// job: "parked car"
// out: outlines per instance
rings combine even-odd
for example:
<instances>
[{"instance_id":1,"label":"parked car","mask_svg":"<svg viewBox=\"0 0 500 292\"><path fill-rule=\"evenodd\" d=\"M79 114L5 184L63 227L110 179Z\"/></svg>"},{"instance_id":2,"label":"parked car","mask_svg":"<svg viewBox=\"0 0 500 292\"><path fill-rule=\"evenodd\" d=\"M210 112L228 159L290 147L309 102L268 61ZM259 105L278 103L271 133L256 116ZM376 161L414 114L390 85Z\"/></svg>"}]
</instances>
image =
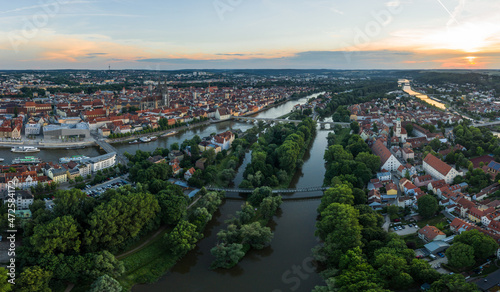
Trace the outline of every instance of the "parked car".
<instances>
[{"instance_id":1,"label":"parked car","mask_svg":"<svg viewBox=\"0 0 500 292\"><path fill-rule=\"evenodd\" d=\"M402 229L405 229L405 226L402 226Z\"/></svg>"},{"instance_id":2,"label":"parked car","mask_svg":"<svg viewBox=\"0 0 500 292\"><path fill-rule=\"evenodd\" d=\"M397 231L399 229L396 227L394 227L394 230Z\"/></svg>"},{"instance_id":3,"label":"parked car","mask_svg":"<svg viewBox=\"0 0 500 292\"><path fill-rule=\"evenodd\" d=\"M407 225L410 227L413 227L413 225L411 224Z\"/></svg>"}]
</instances>

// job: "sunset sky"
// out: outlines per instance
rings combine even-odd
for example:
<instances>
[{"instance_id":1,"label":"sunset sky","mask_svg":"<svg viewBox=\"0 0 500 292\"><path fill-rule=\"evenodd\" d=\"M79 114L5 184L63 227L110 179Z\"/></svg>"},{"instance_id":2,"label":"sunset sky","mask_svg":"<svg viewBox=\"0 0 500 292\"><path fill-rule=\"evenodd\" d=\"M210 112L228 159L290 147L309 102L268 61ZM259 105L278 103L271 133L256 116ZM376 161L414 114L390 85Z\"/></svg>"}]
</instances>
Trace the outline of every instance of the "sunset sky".
<instances>
[{"instance_id":1,"label":"sunset sky","mask_svg":"<svg viewBox=\"0 0 500 292\"><path fill-rule=\"evenodd\" d=\"M43 0L37 1L21 0L17 1L2 1L0 16L0 69L107 69L109 64L112 69L141 69L162 70L185 69L278 68L347 69L441 69L472 68L500 69L500 0L343 0L190 0L186 1L120 0Z\"/></svg>"}]
</instances>

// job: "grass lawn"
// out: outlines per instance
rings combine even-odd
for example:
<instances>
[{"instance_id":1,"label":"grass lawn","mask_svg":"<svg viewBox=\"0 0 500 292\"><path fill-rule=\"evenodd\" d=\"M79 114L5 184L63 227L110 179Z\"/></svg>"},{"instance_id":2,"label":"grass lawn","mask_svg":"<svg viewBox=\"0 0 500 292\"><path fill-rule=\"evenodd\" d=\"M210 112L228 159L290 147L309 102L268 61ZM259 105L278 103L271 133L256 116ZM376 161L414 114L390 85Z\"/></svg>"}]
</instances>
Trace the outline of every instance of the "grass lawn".
<instances>
[{"instance_id":1,"label":"grass lawn","mask_svg":"<svg viewBox=\"0 0 500 292\"><path fill-rule=\"evenodd\" d=\"M337 137L336 137L335 141L335 145L341 145L342 141L350 134L351 129L349 128L344 128L339 132L337 132L335 133Z\"/></svg>"},{"instance_id":2,"label":"grass lawn","mask_svg":"<svg viewBox=\"0 0 500 292\"><path fill-rule=\"evenodd\" d=\"M435 226L439 224L444 222L445 225L447 225L446 217L442 214L439 214L438 216L432 217L428 219L425 219L421 221L417 222L417 225L421 228L425 227L426 225Z\"/></svg>"},{"instance_id":3,"label":"grass lawn","mask_svg":"<svg viewBox=\"0 0 500 292\"><path fill-rule=\"evenodd\" d=\"M119 255L123 254L138 247L145 242L155 234L158 230L159 229L154 229L154 230L142 236L140 240L134 243L129 246L124 250L120 251L119 253L115 254L115 257L119 258Z\"/></svg>"},{"instance_id":4,"label":"grass lawn","mask_svg":"<svg viewBox=\"0 0 500 292\"><path fill-rule=\"evenodd\" d=\"M163 235L170 230L165 230L148 245L135 253L126 257L121 260L124 264L125 268L125 272L118 280L125 290L126 291L130 290L133 285L139 283L150 283L155 281L165 273L169 269L174 266L178 259L178 257L172 254L163 241Z\"/></svg>"}]
</instances>

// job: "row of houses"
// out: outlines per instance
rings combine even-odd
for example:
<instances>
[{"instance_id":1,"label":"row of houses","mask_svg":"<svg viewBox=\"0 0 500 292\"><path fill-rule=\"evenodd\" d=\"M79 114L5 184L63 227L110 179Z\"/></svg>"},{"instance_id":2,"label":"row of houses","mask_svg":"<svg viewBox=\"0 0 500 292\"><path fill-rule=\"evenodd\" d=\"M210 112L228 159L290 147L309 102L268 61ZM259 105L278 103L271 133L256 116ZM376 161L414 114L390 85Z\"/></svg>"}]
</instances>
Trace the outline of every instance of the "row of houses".
<instances>
[{"instance_id":1,"label":"row of houses","mask_svg":"<svg viewBox=\"0 0 500 292\"><path fill-rule=\"evenodd\" d=\"M116 160L116 153L109 153L102 155L86 159L78 163L74 161L60 165L49 162L45 162L31 167L21 166L18 171L12 173L8 172L0 173L0 192L8 189L9 180L14 187L22 190L26 190L36 186L38 183L49 183L53 182L62 183L72 180L79 176L85 177L89 174L95 173L101 170L115 166Z\"/></svg>"}]
</instances>

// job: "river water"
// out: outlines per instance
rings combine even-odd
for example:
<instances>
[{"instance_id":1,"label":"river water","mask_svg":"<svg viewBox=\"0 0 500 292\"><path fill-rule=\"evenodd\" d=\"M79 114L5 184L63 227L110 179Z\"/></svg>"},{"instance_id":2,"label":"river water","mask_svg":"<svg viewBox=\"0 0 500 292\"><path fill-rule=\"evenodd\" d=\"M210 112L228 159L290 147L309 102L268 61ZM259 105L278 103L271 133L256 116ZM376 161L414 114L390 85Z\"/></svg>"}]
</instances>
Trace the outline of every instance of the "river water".
<instances>
[{"instance_id":1,"label":"river water","mask_svg":"<svg viewBox=\"0 0 500 292\"><path fill-rule=\"evenodd\" d=\"M317 243L317 239L314 235L319 200L284 201L281 209L268 226L274 231L274 238L270 246L260 251L251 250L237 266L229 270L210 270L209 266L213 260L210 250L217 242L216 232L226 227L224 221L234 215L240 208L242 202L239 194L228 194L230 198L225 201L206 228L203 239L198 243L196 248L190 252L164 276L154 284L135 286L132 291L142 292L177 291L262 291L276 292L281 291L309 291L317 285L322 285L323 281L311 265L311 250ZM180 143L197 135L201 137L234 129L248 130L253 124L229 121L185 130L173 136L162 138L148 144L114 144L119 153L134 153L138 150L153 151L158 147L167 148L175 142ZM326 137L329 131L319 130L311 148L305 155L303 168L295 174L290 187L310 187L322 185L325 171L323 157L327 142ZM100 154L96 147L75 150L46 150L30 155L39 157L44 161L58 162L59 157L77 155L96 156ZM290 112L296 104L305 104L310 97L288 102L255 115L256 117L275 118ZM251 152L246 155L234 181L236 187L243 178L243 171L251 159ZM6 158L4 163L10 163L12 159L23 155L11 153L10 149L2 148L0 152L0 157ZM295 194L287 194L283 196L294 197Z\"/></svg>"},{"instance_id":2,"label":"river water","mask_svg":"<svg viewBox=\"0 0 500 292\"><path fill-rule=\"evenodd\" d=\"M438 108L441 109L445 110L446 108L445 104L442 103L430 98L426 95L415 91L409 85L405 85L403 88L403 91L412 96L414 96L429 104Z\"/></svg>"},{"instance_id":3,"label":"river water","mask_svg":"<svg viewBox=\"0 0 500 292\"><path fill-rule=\"evenodd\" d=\"M251 250L236 267L228 270L219 269L210 271L210 264L214 260L209 250L217 244L217 232L226 227L224 221L232 216L239 210L242 202L239 194L228 194L231 198L226 200L214 216L204 232L204 238L198 243L196 248L191 251L164 276L156 283L145 285L137 285L131 290L137 292L186 291L267 291L271 292L286 291L310 291L317 285L324 285L323 281L317 273L312 263L311 250L318 242L314 235L317 212L320 200L308 200L286 201L281 205L281 209L268 226L274 231L274 238L270 246L260 251ZM325 171L323 155L327 145L326 137L329 131L319 129L312 146L306 153L302 170L297 172L294 176L290 187L301 187L322 186ZM276 117L286 114L298 103L306 103L306 98L296 101L292 101L257 115L260 117ZM251 159L251 153L247 153L238 171L235 181L236 186L243 179L242 174L247 164ZM225 125L229 128L244 128L246 124L230 122L225 122L216 125ZM168 137L172 142L158 142L166 146L174 142L179 142L191 136L181 137ZM210 134L213 129L202 129L198 135L202 136ZM130 149L128 145L124 145L117 149ZM284 196L292 197L296 194L288 194Z\"/></svg>"}]
</instances>

